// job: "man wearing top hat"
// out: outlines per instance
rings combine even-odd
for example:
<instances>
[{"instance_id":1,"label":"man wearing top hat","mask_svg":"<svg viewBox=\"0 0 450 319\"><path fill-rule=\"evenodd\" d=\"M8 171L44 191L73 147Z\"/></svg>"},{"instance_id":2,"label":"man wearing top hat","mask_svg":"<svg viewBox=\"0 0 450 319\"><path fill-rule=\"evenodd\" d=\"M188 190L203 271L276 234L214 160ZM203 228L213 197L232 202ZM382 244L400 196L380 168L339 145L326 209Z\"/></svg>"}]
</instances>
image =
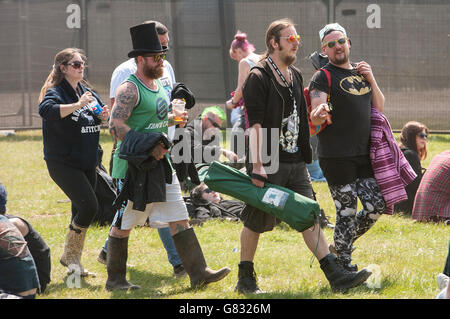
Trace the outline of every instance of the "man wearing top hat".
<instances>
[{"instance_id":1,"label":"man wearing top hat","mask_svg":"<svg viewBox=\"0 0 450 319\"><path fill-rule=\"evenodd\" d=\"M371 105L382 112L385 99L373 75L371 66L367 62L351 63L349 59L351 44L344 28L337 23L327 25L319 31L322 53L328 56L329 62L323 68L329 71L331 78L331 89L329 89L328 81L323 71L315 73L309 86L312 106L311 120L314 125L320 125L326 121L328 125L319 135L318 154L320 166L328 183L331 194L336 205L336 224L334 232L334 244L339 263L348 270L357 270L357 266L351 264L351 255L354 241L370 229L385 210L385 202L374 176L369 155L371 120ZM364 208L357 213L357 205L358 197ZM330 93L330 102L332 107L326 102Z\"/></svg>"},{"instance_id":2,"label":"man wearing top hat","mask_svg":"<svg viewBox=\"0 0 450 319\"><path fill-rule=\"evenodd\" d=\"M132 228L137 225L143 225L149 218L150 226L157 227L170 227L175 246L193 287L221 280L229 273L230 269L226 267L216 271L207 267L202 251L194 231L188 223L188 213L181 192L180 185L168 159L168 150L164 144L159 144L154 147L151 154L154 159L159 162L154 170L164 166L163 170L168 167L171 172L171 182L167 181L163 171L161 181L154 191L155 195L163 192L160 197L156 195L151 202L145 205L145 211L134 210L133 202L129 201L123 209L116 216L109 235L107 250L107 266L108 278L106 284L106 290L123 290L140 288L126 280L126 266L128 247L128 239ZM163 72L163 56L166 50L161 46L154 23L136 25L130 29L133 47L128 56L135 59L138 70L117 88L115 98L115 104L112 110L109 126L111 134L121 143L127 134L135 132L158 132L167 134L169 123L168 111L169 101L159 80ZM118 145L114 160L112 176L124 179L128 168L127 161L117 157L121 146ZM187 118L186 113L182 121L185 125Z\"/></svg>"}]
</instances>

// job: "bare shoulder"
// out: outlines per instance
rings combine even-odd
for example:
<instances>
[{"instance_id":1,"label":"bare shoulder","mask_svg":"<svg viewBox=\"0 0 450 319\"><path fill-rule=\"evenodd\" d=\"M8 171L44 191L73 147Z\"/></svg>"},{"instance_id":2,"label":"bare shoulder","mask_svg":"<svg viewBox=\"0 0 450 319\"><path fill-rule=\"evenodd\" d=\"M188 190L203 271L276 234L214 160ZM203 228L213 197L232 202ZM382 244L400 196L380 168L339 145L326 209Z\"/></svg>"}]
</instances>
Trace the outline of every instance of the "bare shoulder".
<instances>
[{"instance_id":1,"label":"bare shoulder","mask_svg":"<svg viewBox=\"0 0 450 319\"><path fill-rule=\"evenodd\" d=\"M128 81L125 81L117 88L115 98L115 102L116 104L120 104L122 106L128 106L133 105L134 108L138 98L138 93L136 85Z\"/></svg>"}]
</instances>

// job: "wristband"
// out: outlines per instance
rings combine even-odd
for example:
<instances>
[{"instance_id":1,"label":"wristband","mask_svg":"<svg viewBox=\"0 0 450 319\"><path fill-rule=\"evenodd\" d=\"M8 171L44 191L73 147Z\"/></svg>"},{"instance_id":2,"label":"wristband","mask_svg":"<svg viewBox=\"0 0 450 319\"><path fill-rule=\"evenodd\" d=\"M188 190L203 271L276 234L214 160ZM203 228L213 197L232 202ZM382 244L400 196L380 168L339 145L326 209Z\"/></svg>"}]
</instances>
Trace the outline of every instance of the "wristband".
<instances>
[{"instance_id":1,"label":"wristband","mask_svg":"<svg viewBox=\"0 0 450 319\"><path fill-rule=\"evenodd\" d=\"M268 179L264 177L263 176L252 172L251 174L251 178L254 179L264 182L267 182Z\"/></svg>"}]
</instances>

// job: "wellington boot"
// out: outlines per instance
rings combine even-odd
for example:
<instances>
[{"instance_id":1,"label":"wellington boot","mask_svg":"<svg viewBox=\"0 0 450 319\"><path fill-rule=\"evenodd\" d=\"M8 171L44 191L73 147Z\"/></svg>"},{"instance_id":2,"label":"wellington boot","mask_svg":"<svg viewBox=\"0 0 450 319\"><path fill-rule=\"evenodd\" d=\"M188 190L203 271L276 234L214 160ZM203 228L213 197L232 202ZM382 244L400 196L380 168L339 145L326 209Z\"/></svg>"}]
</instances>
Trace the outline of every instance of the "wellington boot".
<instances>
[{"instance_id":1,"label":"wellington boot","mask_svg":"<svg viewBox=\"0 0 450 319\"><path fill-rule=\"evenodd\" d=\"M131 283L126 280L126 265L128 253L128 237L124 238L118 238L109 236L108 241L106 257L107 272L108 276L107 281L105 287L108 291L117 290L127 290L129 289L134 290L142 288L137 285Z\"/></svg>"},{"instance_id":2,"label":"wellington boot","mask_svg":"<svg viewBox=\"0 0 450 319\"><path fill-rule=\"evenodd\" d=\"M174 235L173 238L175 246L185 269L190 278L191 287L195 287L204 285L221 280L231 272L231 268L225 267L217 271L208 268L201 248L194 231L193 228L189 228Z\"/></svg>"},{"instance_id":3,"label":"wellington boot","mask_svg":"<svg viewBox=\"0 0 450 319\"><path fill-rule=\"evenodd\" d=\"M61 264L69 269L69 273L74 273L84 277L90 276L95 277L96 275L90 272L82 266L81 262L81 258L87 231L88 227L81 227L73 223L69 224L69 231L66 236L63 255L60 259Z\"/></svg>"}]
</instances>

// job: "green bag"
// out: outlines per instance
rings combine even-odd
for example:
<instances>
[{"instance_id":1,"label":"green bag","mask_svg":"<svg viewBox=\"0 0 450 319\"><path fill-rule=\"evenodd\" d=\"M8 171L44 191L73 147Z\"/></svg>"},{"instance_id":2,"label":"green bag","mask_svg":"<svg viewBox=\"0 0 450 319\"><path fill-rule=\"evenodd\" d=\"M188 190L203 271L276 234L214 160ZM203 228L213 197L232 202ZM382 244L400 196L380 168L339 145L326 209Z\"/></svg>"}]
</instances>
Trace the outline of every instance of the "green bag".
<instances>
[{"instance_id":1,"label":"green bag","mask_svg":"<svg viewBox=\"0 0 450 319\"><path fill-rule=\"evenodd\" d=\"M251 181L249 176L233 168L214 161L210 166L204 180L210 189L231 196L244 202L249 205L268 213L276 217L285 222L297 231L301 232L313 226L315 221L320 214L320 209L319 204L315 201L292 191L284 187L266 182L263 188L256 187Z\"/></svg>"}]
</instances>

